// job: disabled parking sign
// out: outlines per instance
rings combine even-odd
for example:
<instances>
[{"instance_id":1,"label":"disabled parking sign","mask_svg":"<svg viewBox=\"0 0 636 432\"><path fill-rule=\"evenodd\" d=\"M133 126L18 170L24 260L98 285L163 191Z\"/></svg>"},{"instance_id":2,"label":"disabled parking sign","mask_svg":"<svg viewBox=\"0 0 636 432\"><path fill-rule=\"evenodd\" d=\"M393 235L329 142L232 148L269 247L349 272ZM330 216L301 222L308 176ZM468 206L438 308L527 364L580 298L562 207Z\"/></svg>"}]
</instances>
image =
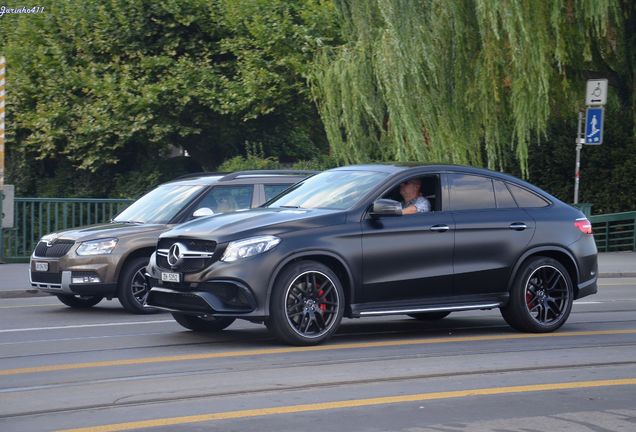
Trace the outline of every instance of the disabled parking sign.
<instances>
[{"instance_id":1,"label":"disabled parking sign","mask_svg":"<svg viewBox=\"0 0 636 432\"><path fill-rule=\"evenodd\" d=\"M586 113L584 143L590 145L598 145L602 143L603 137L603 131L604 109L603 107L588 107Z\"/></svg>"}]
</instances>

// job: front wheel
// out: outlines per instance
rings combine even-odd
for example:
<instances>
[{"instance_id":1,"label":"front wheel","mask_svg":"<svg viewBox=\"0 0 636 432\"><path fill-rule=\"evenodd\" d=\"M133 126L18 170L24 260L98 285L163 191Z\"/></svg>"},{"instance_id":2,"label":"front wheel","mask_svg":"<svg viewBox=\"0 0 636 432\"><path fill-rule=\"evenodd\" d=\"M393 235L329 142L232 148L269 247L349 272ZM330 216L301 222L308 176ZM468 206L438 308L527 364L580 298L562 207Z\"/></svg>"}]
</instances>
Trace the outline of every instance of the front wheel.
<instances>
[{"instance_id":1,"label":"front wheel","mask_svg":"<svg viewBox=\"0 0 636 432\"><path fill-rule=\"evenodd\" d=\"M144 273L149 260L149 257L137 257L126 263L121 273L119 280L117 296L120 302L126 311L135 314L145 314L158 312L157 309L143 307L150 288L147 283Z\"/></svg>"},{"instance_id":2,"label":"front wheel","mask_svg":"<svg viewBox=\"0 0 636 432\"><path fill-rule=\"evenodd\" d=\"M236 318L226 317L199 317L191 315L173 312L172 313L173 318L182 326L190 330L200 332L215 332L220 331L226 328L234 322Z\"/></svg>"},{"instance_id":3,"label":"front wheel","mask_svg":"<svg viewBox=\"0 0 636 432\"><path fill-rule=\"evenodd\" d=\"M571 311L573 300L573 285L569 273L558 261L547 257L533 257L524 263L519 272L512 287L509 303L501 309L502 315L508 324L517 330L536 333L541 333L554 331L563 325L567 319Z\"/></svg>"},{"instance_id":4,"label":"front wheel","mask_svg":"<svg viewBox=\"0 0 636 432\"><path fill-rule=\"evenodd\" d=\"M99 296L90 296L68 295L60 295L62 294L56 296L62 303L72 308L83 309L89 308L94 306L100 302L104 298Z\"/></svg>"},{"instance_id":5,"label":"front wheel","mask_svg":"<svg viewBox=\"0 0 636 432\"><path fill-rule=\"evenodd\" d=\"M272 292L272 297L270 303L270 316L266 323L269 330L280 340L288 344L304 346L317 344L328 339L337 329L344 313L344 295L340 281L333 271L323 264L313 261L299 261L286 268L278 277Z\"/></svg>"}]
</instances>

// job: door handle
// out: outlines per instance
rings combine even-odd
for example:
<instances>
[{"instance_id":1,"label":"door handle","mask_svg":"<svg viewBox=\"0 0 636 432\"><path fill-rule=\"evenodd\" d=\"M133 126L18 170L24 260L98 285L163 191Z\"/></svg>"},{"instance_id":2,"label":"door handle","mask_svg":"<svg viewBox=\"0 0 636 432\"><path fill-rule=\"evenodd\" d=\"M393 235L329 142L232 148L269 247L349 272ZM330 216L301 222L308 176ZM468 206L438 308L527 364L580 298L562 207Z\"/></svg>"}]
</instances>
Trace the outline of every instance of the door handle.
<instances>
[{"instance_id":1,"label":"door handle","mask_svg":"<svg viewBox=\"0 0 636 432\"><path fill-rule=\"evenodd\" d=\"M518 223L514 223L510 224L509 228L513 230L520 231L526 230L527 226L525 223L517 222Z\"/></svg>"},{"instance_id":2,"label":"door handle","mask_svg":"<svg viewBox=\"0 0 636 432\"><path fill-rule=\"evenodd\" d=\"M430 228L431 231L440 232L445 232L449 230L450 229L449 226L441 224L439 225L435 225L431 227Z\"/></svg>"}]
</instances>

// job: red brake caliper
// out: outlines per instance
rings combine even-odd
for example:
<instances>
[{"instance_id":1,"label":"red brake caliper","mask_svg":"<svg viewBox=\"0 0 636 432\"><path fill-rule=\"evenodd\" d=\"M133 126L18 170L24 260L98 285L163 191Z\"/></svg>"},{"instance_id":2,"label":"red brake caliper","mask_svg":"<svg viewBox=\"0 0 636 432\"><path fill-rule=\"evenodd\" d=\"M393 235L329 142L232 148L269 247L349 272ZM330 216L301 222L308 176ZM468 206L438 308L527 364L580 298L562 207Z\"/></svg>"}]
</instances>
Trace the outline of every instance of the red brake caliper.
<instances>
[{"instance_id":1,"label":"red brake caliper","mask_svg":"<svg viewBox=\"0 0 636 432\"><path fill-rule=\"evenodd\" d=\"M320 309L323 313L326 312L327 306L325 303L320 303L319 306ZM320 289L318 293L319 299L324 294L324 290Z\"/></svg>"},{"instance_id":2,"label":"red brake caliper","mask_svg":"<svg viewBox=\"0 0 636 432\"><path fill-rule=\"evenodd\" d=\"M533 308L532 307L532 302L533 296L530 292L526 290L526 296L525 294L526 300L526 302L529 309Z\"/></svg>"}]
</instances>

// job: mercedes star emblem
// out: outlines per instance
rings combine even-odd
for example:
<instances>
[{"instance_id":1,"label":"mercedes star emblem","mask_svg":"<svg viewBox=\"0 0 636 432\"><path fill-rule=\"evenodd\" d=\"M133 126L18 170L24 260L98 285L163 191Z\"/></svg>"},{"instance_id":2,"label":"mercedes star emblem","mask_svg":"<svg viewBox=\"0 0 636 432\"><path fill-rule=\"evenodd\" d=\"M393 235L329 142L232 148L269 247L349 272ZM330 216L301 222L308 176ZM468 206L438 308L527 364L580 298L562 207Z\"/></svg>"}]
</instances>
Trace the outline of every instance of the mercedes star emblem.
<instances>
[{"instance_id":1,"label":"mercedes star emblem","mask_svg":"<svg viewBox=\"0 0 636 432\"><path fill-rule=\"evenodd\" d=\"M173 267L181 263L185 252L187 251L187 247L180 243L174 243L169 249L167 259L169 265Z\"/></svg>"}]
</instances>

